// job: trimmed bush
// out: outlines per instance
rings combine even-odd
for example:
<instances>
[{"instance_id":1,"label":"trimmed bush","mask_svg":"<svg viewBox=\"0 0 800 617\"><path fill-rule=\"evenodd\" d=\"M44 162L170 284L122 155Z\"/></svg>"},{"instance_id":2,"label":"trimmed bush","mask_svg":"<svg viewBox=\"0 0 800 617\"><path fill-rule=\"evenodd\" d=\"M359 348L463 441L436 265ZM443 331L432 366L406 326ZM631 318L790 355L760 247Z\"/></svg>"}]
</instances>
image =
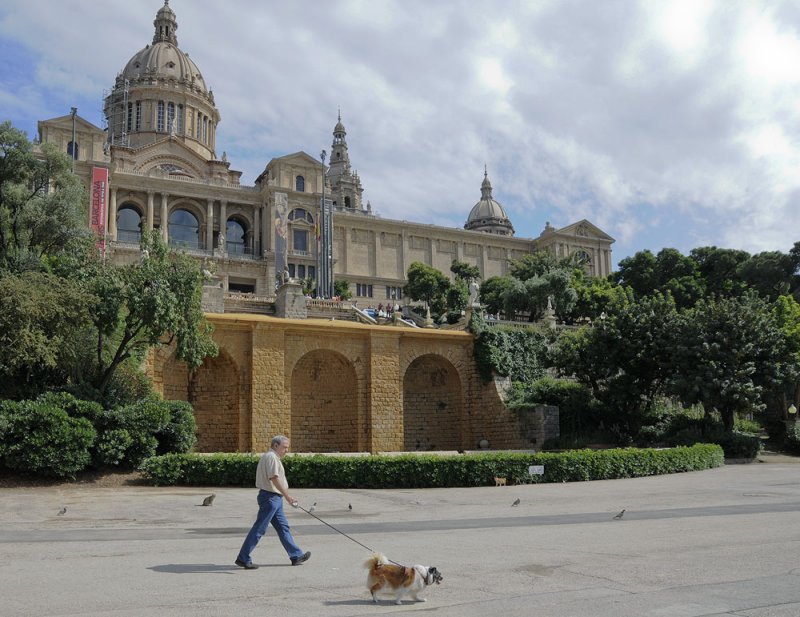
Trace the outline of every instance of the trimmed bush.
<instances>
[{"instance_id":1,"label":"trimmed bush","mask_svg":"<svg viewBox=\"0 0 800 617\"><path fill-rule=\"evenodd\" d=\"M196 423L192 407L188 402L180 401L163 401L159 403L166 409L169 415L168 423L154 435L158 441L157 454L164 454L172 452L184 453L190 451L196 443Z\"/></svg>"},{"instance_id":2,"label":"trimmed bush","mask_svg":"<svg viewBox=\"0 0 800 617\"><path fill-rule=\"evenodd\" d=\"M800 424L795 424L787 430L784 445L785 450L791 454L800 455Z\"/></svg>"},{"instance_id":3,"label":"trimmed bush","mask_svg":"<svg viewBox=\"0 0 800 617\"><path fill-rule=\"evenodd\" d=\"M90 421L84 418L72 418L63 409L48 400L32 401L0 401L0 463L9 470L57 478L70 478L87 466L91 459L90 449L96 438L96 432Z\"/></svg>"},{"instance_id":4,"label":"trimmed bush","mask_svg":"<svg viewBox=\"0 0 800 617\"><path fill-rule=\"evenodd\" d=\"M493 485L495 476L505 476L510 483L545 482L565 482L645 476L708 469L724 464L723 451L717 444L699 444L694 446L668 449L642 449L583 450L560 453L539 453L535 454L503 452L445 456L433 455L389 455L354 457L316 455L312 456L289 455L282 460L294 488L423 488L483 486ZM140 467L147 479L154 485L253 486L258 456L247 454L170 454L147 459ZM541 476L529 476L529 465L544 465L545 474Z\"/></svg>"}]
</instances>

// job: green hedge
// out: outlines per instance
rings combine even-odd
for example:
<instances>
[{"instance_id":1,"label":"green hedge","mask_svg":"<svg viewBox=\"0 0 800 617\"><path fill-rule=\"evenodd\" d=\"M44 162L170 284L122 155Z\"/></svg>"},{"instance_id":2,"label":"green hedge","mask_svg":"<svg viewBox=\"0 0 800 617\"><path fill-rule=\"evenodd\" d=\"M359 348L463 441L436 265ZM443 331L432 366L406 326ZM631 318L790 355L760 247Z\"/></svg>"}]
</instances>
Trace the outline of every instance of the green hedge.
<instances>
[{"instance_id":1,"label":"green hedge","mask_svg":"<svg viewBox=\"0 0 800 617\"><path fill-rule=\"evenodd\" d=\"M495 476L505 476L508 482L565 482L634 477L691 471L717 467L724 464L723 451L717 444L698 444L694 446L665 449L636 449L580 450L558 453L540 453L534 454L503 452L445 456L425 454L362 456L288 456L282 461L293 488L420 488L483 486L493 485ZM147 459L140 467L147 479L155 485L253 486L258 456L249 454L168 454ZM544 465L544 475L530 477L528 472L529 465Z\"/></svg>"}]
</instances>

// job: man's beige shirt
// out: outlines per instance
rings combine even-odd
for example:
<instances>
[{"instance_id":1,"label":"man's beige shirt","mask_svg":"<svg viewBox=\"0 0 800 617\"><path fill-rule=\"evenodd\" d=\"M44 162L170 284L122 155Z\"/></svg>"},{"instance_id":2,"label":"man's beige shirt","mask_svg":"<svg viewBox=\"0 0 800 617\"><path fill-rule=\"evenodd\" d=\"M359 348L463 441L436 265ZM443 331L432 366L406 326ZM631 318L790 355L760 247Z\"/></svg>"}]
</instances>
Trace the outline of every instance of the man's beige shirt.
<instances>
[{"instance_id":1,"label":"man's beige shirt","mask_svg":"<svg viewBox=\"0 0 800 617\"><path fill-rule=\"evenodd\" d=\"M277 476L283 487L288 488L288 483L286 479L283 465L279 457L275 451L271 449L260 458L257 468L255 484L257 488L279 494L283 493L274 485L270 478Z\"/></svg>"}]
</instances>

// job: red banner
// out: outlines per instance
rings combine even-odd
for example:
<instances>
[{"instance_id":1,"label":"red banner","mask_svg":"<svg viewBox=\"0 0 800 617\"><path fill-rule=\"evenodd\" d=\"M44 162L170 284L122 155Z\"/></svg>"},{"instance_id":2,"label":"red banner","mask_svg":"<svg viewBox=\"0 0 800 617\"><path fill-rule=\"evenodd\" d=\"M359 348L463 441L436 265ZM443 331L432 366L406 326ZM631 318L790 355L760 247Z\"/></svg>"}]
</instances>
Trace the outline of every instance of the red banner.
<instances>
[{"instance_id":1,"label":"red banner","mask_svg":"<svg viewBox=\"0 0 800 617\"><path fill-rule=\"evenodd\" d=\"M95 167L92 170L92 179L90 203L90 227L98 237L98 241L97 245L102 254L105 249L106 218L108 195L108 169Z\"/></svg>"}]
</instances>

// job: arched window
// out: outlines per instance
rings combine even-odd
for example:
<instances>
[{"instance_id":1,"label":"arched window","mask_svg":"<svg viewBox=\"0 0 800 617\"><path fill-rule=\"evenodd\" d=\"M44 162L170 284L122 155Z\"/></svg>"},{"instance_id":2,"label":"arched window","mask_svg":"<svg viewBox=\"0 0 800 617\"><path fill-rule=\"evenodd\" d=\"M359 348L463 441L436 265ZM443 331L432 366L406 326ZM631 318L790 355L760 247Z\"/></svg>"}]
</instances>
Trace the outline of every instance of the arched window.
<instances>
[{"instance_id":1,"label":"arched window","mask_svg":"<svg viewBox=\"0 0 800 617\"><path fill-rule=\"evenodd\" d=\"M79 143L70 141L67 146L67 152L68 156L71 156L74 160L78 160L79 152Z\"/></svg>"},{"instance_id":2,"label":"arched window","mask_svg":"<svg viewBox=\"0 0 800 617\"><path fill-rule=\"evenodd\" d=\"M344 199L344 204L345 208L352 208L350 198L349 196L345 196Z\"/></svg>"},{"instance_id":3,"label":"arched window","mask_svg":"<svg viewBox=\"0 0 800 617\"><path fill-rule=\"evenodd\" d=\"M117 227L117 238L118 242L134 244L139 244L141 239L141 227L142 219L140 214L137 209L130 205L124 205L118 210Z\"/></svg>"},{"instance_id":4,"label":"arched window","mask_svg":"<svg viewBox=\"0 0 800 617\"><path fill-rule=\"evenodd\" d=\"M186 248L199 248L199 226L197 218L190 212L184 209L176 209L169 215L169 225L168 229L170 244Z\"/></svg>"},{"instance_id":5,"label":"arched window","mask_svg":"<svg viewBox=\"0 0 800 617\"><path fill-rule=\"evenodd\" d=\"M175 105L172 101L168 103L167 124L167 128L168 132L172 132L177 128L174 123L175 123Z\"/></svg>"},{"instance_id":6,"label":"arched window","mask_svg":"<svg viewBox=\"0 0 800 617\"><path fill-rule=\"evenodd\" d=\"M305 184L304 177L300 175L299 174L296 178L296 191L299 192L304 192L305 190Z\"/></svg>"},{"instance_id":7,"label":"arched window","mask_svg":"<svg viewBox=\"0 0 800 617\"><path fill-rule=\"evenodd\" d=\"M229 254L246 254L246 227L244 223L232 218L227 221L226 228L226 249Z\"/></svg>"},{"instance_id":8,"label":"arched window","mask_svg":"<svg viewBox=\"0 0 800 617\"><path fill-rule=\"evenodd\" d=\"M184 132L184 109L183 105L178 105L177 112L177 133L182 135Z\"/></svg>"},{"instance_id":9,"label":"arched window","mask_svg":"<svg viewBox=\"0 0 800 617\"><path fill-rule=\"evenodd\" d=\"M133 128L133 110L134 108L133 103L128 103L127 107L126 128L126 132L131 132Z\"/></svg>"},{"instance_id":10,"label":"arched window","mask_svg":"<svg viewBox=\"0 0 800 617\"><path fill-rule=\"evenodd\" d=\"M311 213L302 208L295 208L289 213L288 218L291 221L304 221L311 225L315 224L314 223L314 219Z\"/></svg>"}]
</instances>

